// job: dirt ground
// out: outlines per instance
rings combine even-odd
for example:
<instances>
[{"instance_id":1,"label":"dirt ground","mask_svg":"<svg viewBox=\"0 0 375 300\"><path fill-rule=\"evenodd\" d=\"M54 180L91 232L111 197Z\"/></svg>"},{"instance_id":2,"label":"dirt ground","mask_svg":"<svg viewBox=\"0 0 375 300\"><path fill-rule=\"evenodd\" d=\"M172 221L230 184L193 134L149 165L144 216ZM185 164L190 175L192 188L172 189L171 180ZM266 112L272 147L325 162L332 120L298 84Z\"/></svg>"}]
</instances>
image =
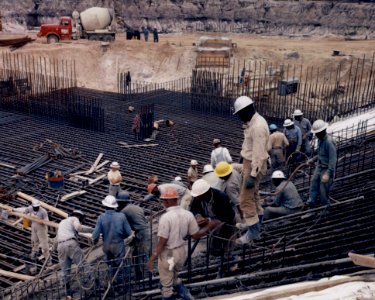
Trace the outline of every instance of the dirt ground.
<instances>
[{"instance_id":1,"label":"dirt ground","mask_svg":"<svg viewBox=\"0 0 375 300\"><path fill-rule=\"evenodd\" d=\"M108 50L104 51L100 42L84 40L64 42L57 44L47 44L45 38L37 39L35 42L13 52L18 53L25 53L33 55L75 60L77 68L78 84L83 87L94 88L109 91L117 91L117 73L130 71L133 82L138 81L155 82L159 83L189 76L196 60L196 48L193 44L197 43L202 34L186 34L159 35L160 43L131 40L126 40L123 34L118 34L116 41L110 45ZM369 65L375 49L375 40L346 41L342 38L334 37L310 38L296 37L292 38L282 37L267 37L239 34L208 34L219 36L228 36L237 46L231 62L237 65L254 60L271 62L275 64L286 64L310 66L318 67L325 71L335 69L339 61L345 60L350 61L365 56L369 58ZM332 50L341 50L346 56L332 56ZM298 52L299 58L287 58L287 53ZM30 32L29 36L35 36L36 32Z\"/></svg>"}]
</instances>

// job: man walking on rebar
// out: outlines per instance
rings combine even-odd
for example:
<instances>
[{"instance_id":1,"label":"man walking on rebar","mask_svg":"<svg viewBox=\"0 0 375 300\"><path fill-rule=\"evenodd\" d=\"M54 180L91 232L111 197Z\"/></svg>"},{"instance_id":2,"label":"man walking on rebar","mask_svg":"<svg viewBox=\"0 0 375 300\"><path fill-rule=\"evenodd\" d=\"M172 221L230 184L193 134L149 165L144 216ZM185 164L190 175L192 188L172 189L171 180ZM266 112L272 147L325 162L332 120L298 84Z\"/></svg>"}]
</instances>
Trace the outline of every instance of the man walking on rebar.
<instances>
[{"instance_id":1,"label":"man walking on rebar","mask_svg":"<svg viewBox=\"0 0 375 300\"><path fill-rule=\"evenodd\" d=\"M277 127L275 124L271 124L269 127L271 133L269 138L268 145L268 149L269 153L270 153L272 166L273 170L279 169L279 168L284 166L285 162L285 157L286 149L289 145L289 143L285 135L281 132L277 131Z\"/></svg>"},{"instance_id":2,"label":"man walking on rebar","mask_svg":"<svg viewBox=\"0 0 375 300\"><path fill-rule=\"evenodd\" d=\"M155 259L158 258L158 268L160 279L162 296L164 300L173 299L173 291L177 292L180 297L185 300L190 300L194 299L187 288L184 286L178 276L183 267L187 257L185 246L186 242L184 239L189 235L195 239L199 239L218 224L214 221L209 222L206 226L200 229L192 213L178 206L178 193L174 186L165 183L162 189L160 198L167 211L161 217L159 221L158 234L159 239L156 248L147 265L150 272L152 272Z\"/></svg>"},{"instance_id":3,"label":"man walking on rebar","mask_svg":"<svg viewBox=\"0 0 375 300\"><path fill-rule=\"evenodd\" d=\"M297 109L296 109L293 114L294 120L294 124L300 128L302 136L302 139L301 152L307 155L305 156L311 156L311 148L310 141L312 137L311 128L311 124L309 120L303 116L303 112L301 110Z\"/></svg>"},{"instance_id":4,"label":"man walking on rebar","mask_svg":"<svg viewBox=\"0 0 375 300\"><path fill-rule=\"evenodd\" d=\"M222 148L221 140L216 138L216 139L213 140L213 145L215 149L211 152L211 164L213 168L215 168L217 164L223 161L225 161L230 164L231 162L232 164L232 159L230 154L227 148L223 147Z\"/></svg>"},{"instance_id":5,"label":"man walking on rebar","mask_svg":"<svg viewBox=\"0 0 375 300\"><path fill-rule=\"evenodd\" d=\"M139 206L132 203L130 197L126 198L118 199L118 211L124 214L131 228L134 232L135 236L131 243L132 246L134 246L132 255L134 260L135 267L135 271L136 279L140 280L144 278L144 270L143 268L146 257L149 257L150 253L151 236L150 231L150 226L145 216L144 209Z\"/></svg>"},{"instance_id":6,"label":"man walking on rebar","mask_svg":"<svg viewBox=\"0 0 375 300\"><path fill-rule=\"evenodd\" d=\"M243 159L243 182L240 195L240 208L243 214L244 219L244 223L238 223L236 226L241 229L247 229L247 232L240 238L235 241L239 244L245 244L255 239L260 239L260 222L263 214L263 210L260 204L259 189L259 184L262 176L266 174L267 168L267 160L269 156L267 149L269 137L268 125L265 119L256 112L252 99L246 96L242 96L237 98L234 104L235 111L234 114L238 115L241 121L245 124L244 135L244 139L242 147L241 155Z\"/></svg>"},{"instance_id":7,"label":"man walking on rebar","mask_svg":"<svg viewBox=\"0 0 375 300\"><path fill-rule=\"evenodd\" d=\"M32 221L31 226L31 241L32 251L30 257L33 259L35 259L40 247L44 256L44 258L48 260L47 264L48 266L52 265L50 257L50 253L48 241L48 227L44 224L40 224L36 222ZM25 214L29 214L39 219L48 221L49 220L47 212L41 205L40 201L34 200L30 206L26 207L22 207L13 209L15 211L21 212Z\"/></svg>"},{"instance_id":8,"label":"man walking on rebar","mask_svg":"<svg viewBox=\"0 0 375 300\"><path fill-rule=\"evenodd\" d=\"M313 123L311 132L318 138L318 143L317 156L307 161L311 164L317 161L317 165L311 180L310 191L310 197L307 204L311 208L315 207L318 198L320 198L321 205L330 205L329 193L334 179L337 160L337 152L335 143L330 135L328 135L326 131L328 124L322 120L318 120Z\"/></svg>"},{"instance_id":9,"label":"man walking on rebar","mask_svg":"<svg viewBox=\"0 0 375 300\"><path fill-rule=\"evenodd\" d=\"M78 232L92 232L93 228L83 225L82 224L84 220L85 216L83 212L79 210L74 210L71 216L61 221L59 225L57 234L56 239L59 263L62 270L65 282L66 287L67 299L72 299L73 294L71 288L71 268L73 264L80 266L83 275L86 276L89 271L85 264L83 251L80 247L78 239Z\"/></svg>"},{"instance_id":10,"label":"man walking on rebar","mask_svg":"<svg viewBox=\"0 0 375 300\"><path fill-rule=\"evenodd\" d=\"M302 142L302 136L301 131L299 127L294 125L293 121L289 120L291 119L286 119L283 124L284 130L284 134L289 142L289 146L287 146L286 155L286 159L289 160L288 164L293 166L291 167L294 168L294 165L299 162L300 158L300 154Z\"/></svg>"},{"instance_id":11,"label":"man walking on rebar","mask_svg":"<svg viewBox=\"0 0 375 300\"><path fill-rule=\"evenodd\" d=\"M124 239L132 235L132 232L128 222L124 214L114 210L118 207L118 204L116 198L108 194L102 202L102 204L105 208L105 212L98 217L95 228L92 234L92 238L95 245L98 241L101 234L102 235L103 241L103 246L104 258L109 267L111 279L115 274L125 255L125 246Z\"/></svg>"},{"instance_id":12,"label":"man walking on rebar","mask_svg":"<svg viewBox=\"0 0 375 300\"><path fill-rule=\"evenodd\" d=\"M129 197L129 196L128 192L122 190L120 184L123 180L122 176L119 170L120 166L118 162L112 162L110 166L110 170L107 175L108 180L110 184L109 189L109 195L111 195L115 197L116 198L125 198Z\"/></svg>"},{"instance_id":13,"label":"man walking on rebar","mask_svg":"<svg viewBox=\"0 0 375 300\"><path fill-rule=\"evenodd\" d=\"M190 167L188 170L187 175L188 187L190 190L193 184L198 178L198 162L195 160L191 160Z\"/></svg>"}]
</instances>

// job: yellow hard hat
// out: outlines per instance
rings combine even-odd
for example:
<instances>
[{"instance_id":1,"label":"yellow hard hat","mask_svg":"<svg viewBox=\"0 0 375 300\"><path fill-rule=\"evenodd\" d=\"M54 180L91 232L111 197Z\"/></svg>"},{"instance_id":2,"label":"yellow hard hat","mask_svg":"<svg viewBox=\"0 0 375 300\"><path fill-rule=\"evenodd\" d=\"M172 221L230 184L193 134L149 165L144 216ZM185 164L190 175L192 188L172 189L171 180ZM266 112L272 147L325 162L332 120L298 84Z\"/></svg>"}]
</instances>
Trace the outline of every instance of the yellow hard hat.
<instances>
[{"instance_id":1,"label":"yellow hard hat","mask_svg":"<svg viewBox=\"0 0 375 300\"><path fill-rule=\"evenodd\" d=\"M223 162L218 163L216 167L214 173L215 171L216 176L221 177L225 177L231 174L233 170L233 166L225 161L221 161Z\"/></svg>"}]
</instances>

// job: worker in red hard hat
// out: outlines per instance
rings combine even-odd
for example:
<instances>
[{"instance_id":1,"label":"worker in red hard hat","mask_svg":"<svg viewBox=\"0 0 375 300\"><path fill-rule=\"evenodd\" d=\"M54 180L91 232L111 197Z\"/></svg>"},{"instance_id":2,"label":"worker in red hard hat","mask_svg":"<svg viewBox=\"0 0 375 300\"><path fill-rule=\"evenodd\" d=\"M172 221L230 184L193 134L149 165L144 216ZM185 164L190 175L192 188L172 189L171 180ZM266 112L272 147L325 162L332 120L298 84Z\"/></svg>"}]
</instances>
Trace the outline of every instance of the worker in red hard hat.
<instances>
[{"instance_id":1,"label":"worker in red hard hat","mask_svg":"<svg viewBox=\"0 0 375 300\"><path fill-rule=\"evenodd\" d=\"M178 205L178 194L174 185L170 184L163 184L160 198L167 211L161 217L159 221L158 234L159 239L155 249L147 265L150 272L152 272L155 259L158 258L158 269L162 288L161 291L163 299L173 299L173 290L177 292L181 298L187 300L194 299L187 288L182 284L181 279L178 278L178 274L182 269L187 258L185 237L190 236L195 239L199 239L213 228L218 225L214 222L210 222L204 227L200 229L192 213L184 209Z\"/></svg>"},{"instance_id":2,"label":"worker in red hard hat","mask_svg":"<svg viewBox=\"0 0 375 300\"><path fill-rule=\"evenodd\" d=\"M258 215L263 215L263 210L260 204L259 189L259 184L262 176L266 174L267 169L269 132L268 125L265 119L256 112L253 100L246 96L242 96L237 98L234 104L235 113L244 124L244 139L242 147L241 155L243 159L243 182L240 194L240 208L243 213L244 223L238 223L237 226L242 229L247 229L247 232L240 238L235 241L239 244L245 244L255 239L260 239L260 219Z\"/></svg>"}]
</instances>

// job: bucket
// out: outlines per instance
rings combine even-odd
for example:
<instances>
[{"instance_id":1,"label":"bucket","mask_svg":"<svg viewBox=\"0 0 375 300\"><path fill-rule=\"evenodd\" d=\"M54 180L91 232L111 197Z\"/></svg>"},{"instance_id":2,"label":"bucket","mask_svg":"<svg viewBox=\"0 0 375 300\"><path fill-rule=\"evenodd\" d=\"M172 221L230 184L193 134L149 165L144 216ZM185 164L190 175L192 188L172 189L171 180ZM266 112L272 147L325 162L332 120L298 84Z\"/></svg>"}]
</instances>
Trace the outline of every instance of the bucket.
<instances>
[{"instance_id":1,"label":"bucket","mask_svg":"<svg viewBox=\"0 0 375 300\"><path fill-rule=\"evenodd\" d=\"M64 187L64 177L48 177L47 179L49 187L55 189L59 189Z\"/></svg>"},{"instance_id":2,"label":"bucket","mask_svg":"<svg viewBox=\"0 0 375 300\"><path fill-rule=\"evenodd\" d=\"M27 218L23 218L22 224L23 222L23 228L26 229L30 227L30 220Z\"/></svg>"}]
</instances>

